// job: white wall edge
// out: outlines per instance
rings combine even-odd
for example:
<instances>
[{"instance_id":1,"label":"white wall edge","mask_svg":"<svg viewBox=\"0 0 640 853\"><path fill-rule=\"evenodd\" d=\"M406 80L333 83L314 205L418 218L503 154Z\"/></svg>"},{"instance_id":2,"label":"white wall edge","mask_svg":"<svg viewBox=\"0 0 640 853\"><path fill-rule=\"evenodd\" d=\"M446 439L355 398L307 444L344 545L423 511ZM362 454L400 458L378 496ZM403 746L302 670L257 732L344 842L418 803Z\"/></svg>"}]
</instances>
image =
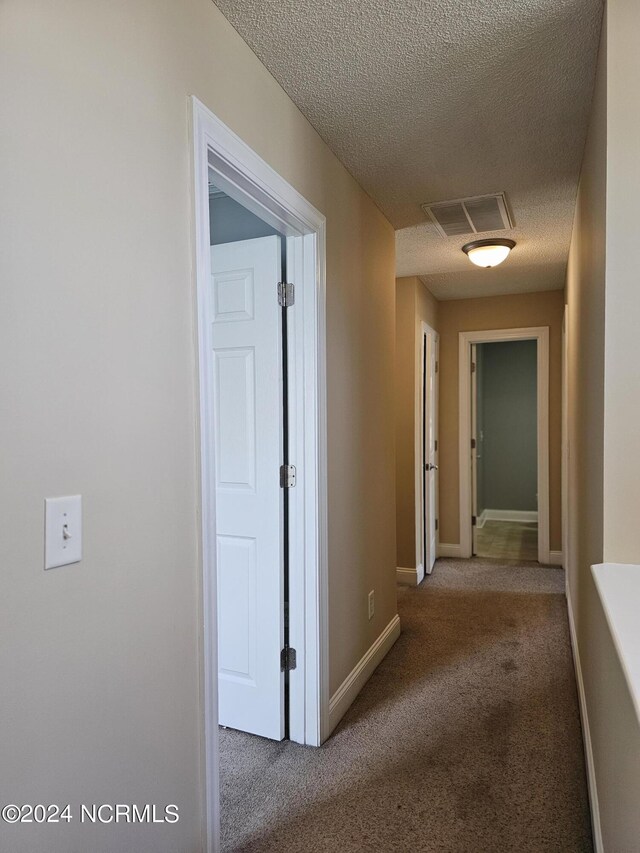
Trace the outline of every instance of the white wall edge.
<instances>
[{"instance_id":1,"label":"white wall edge","mask_svg":"<svg viewBox=\"0 0 640 853\"><path fill-rule=\"evenodd\" d=\"M399 584L417 586L424 578L424 567L421 565L416 568L410 568L396 567L396 579Z\"/></svg>"},{"instance_id":2,"label":"white wall edge","mask_svg":"<svg viewBox=\"0 0 640 853\"><path fill-rule=\"evenodd\" d=\"M562 551L549 551L549 564L554 565L559 565L564 567L564 556Z\"/></svg>"},{"instance_id":3,"label":"white wall edge","mask_svg":"<svg viewBox=\"0 0 640 853\"><path fill-rule=\"evenodd\" d=\"M383 631L343 682L330 699L328 733L332 732L380 663L384 658L400 635L400 618L396 614Z\"/></svg>"},{"instance_id":4,"label":"white wall edge","mask_svg":"<svg viewBox=\"0 0 640 853\"><path fill-rule=\"evenodd\" d=\"M478 526L483 526L486 521L511 521L525 523L534 523L538 521L538 511L532 511L509 510L497 509L493 509L485 508L480 516Z\"/></svg>"},{"instance_id":5,"label":"white wall edge","mask_svg":"<svg viewBox=\"0 0 640 853\"><path fill-rule=\"evenodd\" d=\"M438 556L441 557L460 558L462 553L460 544L438 543Z\"/></svg>"},{"instance_id":6,"label":"white wall edge","mask_svg":"<svg viewBox=\"0 0 640 853\"><path fill-rule=\"evenodd\" d=\"M577 685L584 747L587 770L588 788L594 845L596 853L604 853L595 770L585 692L574 620L571 599L567 591L567 606L572 652Z\"/></svg>"}]
</instances>

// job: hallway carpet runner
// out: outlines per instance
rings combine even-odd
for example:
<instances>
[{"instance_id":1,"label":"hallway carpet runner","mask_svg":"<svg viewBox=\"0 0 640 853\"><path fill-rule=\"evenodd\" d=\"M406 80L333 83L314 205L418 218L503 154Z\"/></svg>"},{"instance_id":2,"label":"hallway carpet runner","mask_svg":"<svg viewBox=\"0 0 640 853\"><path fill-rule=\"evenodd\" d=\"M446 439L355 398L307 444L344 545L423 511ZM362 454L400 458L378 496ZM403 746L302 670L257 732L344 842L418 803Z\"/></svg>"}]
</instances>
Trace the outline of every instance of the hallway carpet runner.
<instances>
[{"instance_id":1,"label":"hallway carpet runner","mask_svg":"<svg viewBox=\"0 0 640 853\"><path fill-rule=\"evenodd\" d=\"M269 741L229 730L221 731L222 850L227 851L285 851L340 853L347 851L463 853L589 853L592 844L580 724L567 621L563 570L531 564L514 564L478 560L438 560L433 573L419 587L402 589L398 595L402 634L327 743L319 749Z\"/></svg>"}]
</instances>

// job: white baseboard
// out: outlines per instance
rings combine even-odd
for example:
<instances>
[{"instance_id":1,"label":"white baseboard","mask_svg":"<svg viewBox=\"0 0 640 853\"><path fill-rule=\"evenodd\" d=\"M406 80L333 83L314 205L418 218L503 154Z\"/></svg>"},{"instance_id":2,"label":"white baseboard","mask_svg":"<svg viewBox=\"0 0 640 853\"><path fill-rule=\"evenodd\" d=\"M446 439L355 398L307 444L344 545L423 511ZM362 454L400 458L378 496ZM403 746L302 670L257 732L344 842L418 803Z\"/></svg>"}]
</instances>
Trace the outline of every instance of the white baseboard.
<instances>
[{"instance_id":1,"label":"white baseboard","mask_svg":"<svg viewBox=\"0 0 640 853\"><path fill-rule=\"evenodd\" d=\"M460 558L461 554L461 548L460 544L438 543L437 552L439 557Z\"/></svg>"},{"instance_id":2,"label":"white baseboard","mask_svg":"<svg viewBox=\"0 0 640 853\"><path fill-rule=\"evenodd\" d=\"M554 565L564 566L563 551L549 551L549 564Z\"/></svg>"},{"instance_id":3,"label":"white baseboard","mask_svg":"<svg viewBox=\"0 0 640 853\"><path fill-rule=\"evenodd\" d=\"M567 599L568 617L575 673L578 691L579 703L586 763L592 827L595 853L604 853L594 762L585 692L574 620L571 599L567 590Z\"/></svg>"},{"instance_id":4,"label":"white baseboard","mask_svg":"<svg viewBox=\"0 0 640 853\"><path fill-rule=\"evenodd\" d=\"M487 509L481 513L480 518L482 521L481 527L487 521L509 521L531 523L538 521L538 511L532 511L507 510L495 509Z\"/></svg>"},{"instance_id":5,"label":"white baseboard","mask_svg":"<svg viewBox=\"0 0 640 853\"><path fill-rule=\"evenodd\" d=\"M400 635L400 620L397 614L390 622L333 695L330 700L329 707L328 736L333 730L344 715L374 671L389 651Z\"/></svg>"},{"instance_id":6,"label":"white baseboard","mask_svg":"<svg viewBox=\"0 0 640 853\"><path fill-rule=\"evenodd\" d=\"M487 520L487 511L485 508L480 514L477 518L477 526L478 528L482 528Z\"/></svg>"},{"instance_id":7,"label":"white baseboard","mask_svg":"<svg viewBox=\"0 0 640 853\"><path fill-rule=\"evenodd\" d=\"M396 574L397 583L405 585L417 586L424 578L425 575L423 566L421 564L416 568L407 568L397 567Z\"/></svg>"}]
</instances>

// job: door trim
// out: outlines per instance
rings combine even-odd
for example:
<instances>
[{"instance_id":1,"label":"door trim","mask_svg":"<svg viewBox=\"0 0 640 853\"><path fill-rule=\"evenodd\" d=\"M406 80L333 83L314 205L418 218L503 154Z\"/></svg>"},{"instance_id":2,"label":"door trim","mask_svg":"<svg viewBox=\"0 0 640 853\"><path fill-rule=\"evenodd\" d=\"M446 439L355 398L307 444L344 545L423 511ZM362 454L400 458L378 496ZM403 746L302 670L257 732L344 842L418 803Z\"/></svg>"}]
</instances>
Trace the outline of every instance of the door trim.
<instances>
[{"instance_id":1,"label":"door trim","mask_svg":"<svg viewBox=\"0 0 640 853\"><path fill-rule=\"evenodd\" d=\"M504 341L537 340L537 402L538 484L538 562L548 564L550 560L549 545L549 327L531 327L496 330L459 332L459 339L459 493L460 553L461 558L470 558L472 553L471 507L472 500L469 458L471 431L471 376L469 368L472 344Z\"/></svg>"},{"instance_id":2,"label":"door trim","mask_svg":"<svg viewBox=\"0 0 640 853\"><path fill-rule=\"evenodd\" d=\"M290 702L290 738L318 747L327 735L329 724L328 637L327 486L325 248L326 219L200 101L192 96L195 288L199 409L198 438L200 473L200 538L202 571L200 653L202 681L206 850L212 853L219 848L219 765L217 703L217 649L214 457L211 450L213 430L211 398L211 314L208 171L214 169L218 186L285 235L294 260L297 299L289 317L289 348L291 456L298 469L297 484L290 497L291 563L302 567L290 589L291 641L298 653L298 668L291 673Z\"/></svg>"}]
</instances>

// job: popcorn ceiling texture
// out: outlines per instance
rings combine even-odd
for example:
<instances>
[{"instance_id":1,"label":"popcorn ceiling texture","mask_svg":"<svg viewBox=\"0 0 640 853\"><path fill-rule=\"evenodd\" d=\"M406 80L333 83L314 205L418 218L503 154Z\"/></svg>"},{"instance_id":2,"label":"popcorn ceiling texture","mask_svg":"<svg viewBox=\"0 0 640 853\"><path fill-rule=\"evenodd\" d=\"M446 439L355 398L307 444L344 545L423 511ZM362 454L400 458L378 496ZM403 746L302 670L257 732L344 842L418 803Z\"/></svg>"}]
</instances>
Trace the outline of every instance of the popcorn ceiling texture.
<instances>
[{"instance_id":1,"label":"popcorn ceiling texture","mask_svg":"<svg viewBox=\"0 0 640 853\"><path fill-rule=\"evenodd\" d=\"M578 180L589 114L602 9L601 0L363 0L356 3L343 0L216 0L219 7L397 229L397 275L420 275L438 299L562 288ZM506 190L517 227L499 234L511 236L519 243L503 271L471 270L460 248L465 238L442 238L431 231L419 204Z\"/></svg>"}]
</instances>

